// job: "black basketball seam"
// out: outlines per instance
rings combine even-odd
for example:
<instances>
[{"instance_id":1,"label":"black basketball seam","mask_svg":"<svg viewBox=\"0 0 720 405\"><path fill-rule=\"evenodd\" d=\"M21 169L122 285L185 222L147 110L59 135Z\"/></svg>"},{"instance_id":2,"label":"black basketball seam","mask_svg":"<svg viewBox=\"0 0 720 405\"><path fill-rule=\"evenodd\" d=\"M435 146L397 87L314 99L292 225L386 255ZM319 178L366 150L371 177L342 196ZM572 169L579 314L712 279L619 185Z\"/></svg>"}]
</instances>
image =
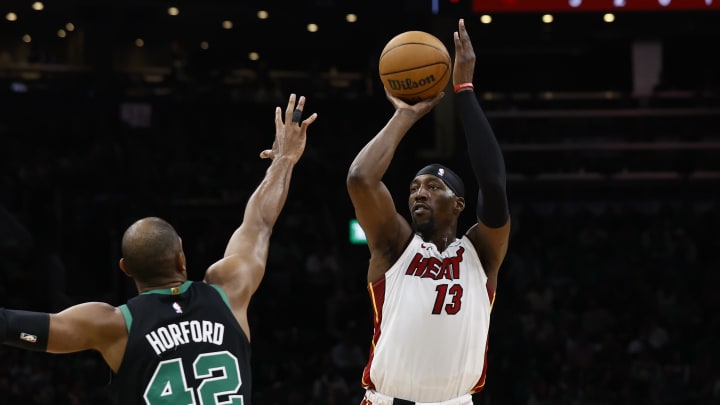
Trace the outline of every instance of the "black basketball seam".
<instances>
[{"instance_id":1,"label":"black basketball seam","mask_svg":"<svg viewBox=\"0 0 720 405\"><path fill-rule=\"evenodd\" d=\"M400 44L399 44L391 48L387 49L381 54L380 59L381 60L386 54L390 52L390 51L403 46L410 45L421 45L429 47L434 49L445 56L449 59L450 59L449 55L444 49L427 43L421 42L408 42Z\"/></svg>"},{"instance_id":2,"label":"black basketball seam","mask_svg":"<svg viewBox=\"0 0 720 405\"><path fill-rule=\"evenodd\" d=\"M398 71L381 72L380 74L384 76L385 75L400 73L413 70L429 67L438 65L442 65L447 67L448 69L449 67L449 63L443 62L437 62L429 64L414 66L412 68L406 69L396 70ZM447 70L446 71L442 77L444 77Z\"/></svg>"}]
</instances>

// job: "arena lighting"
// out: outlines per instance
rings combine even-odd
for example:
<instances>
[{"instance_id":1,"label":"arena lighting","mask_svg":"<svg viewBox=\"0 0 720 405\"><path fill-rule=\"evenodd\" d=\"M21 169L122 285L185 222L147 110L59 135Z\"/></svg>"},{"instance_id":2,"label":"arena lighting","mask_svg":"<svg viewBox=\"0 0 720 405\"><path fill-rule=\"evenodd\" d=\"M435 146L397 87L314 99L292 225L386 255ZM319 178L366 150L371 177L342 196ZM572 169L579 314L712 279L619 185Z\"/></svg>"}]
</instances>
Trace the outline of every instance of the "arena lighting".
<instances>
[{"instance_id":1,"label":"arena lighting","mask_svg":"<svg viewBox=\"0 0 720 405\"><path fill-rule=\"evenodd\" d=\"M545 0L541 1L533 0L472 0L472 10L476 13L499 12L529 12L574 11L578 12L589 11L654 11L707 10L720 10L720 0Z\"/></svg>"}]
</instances>

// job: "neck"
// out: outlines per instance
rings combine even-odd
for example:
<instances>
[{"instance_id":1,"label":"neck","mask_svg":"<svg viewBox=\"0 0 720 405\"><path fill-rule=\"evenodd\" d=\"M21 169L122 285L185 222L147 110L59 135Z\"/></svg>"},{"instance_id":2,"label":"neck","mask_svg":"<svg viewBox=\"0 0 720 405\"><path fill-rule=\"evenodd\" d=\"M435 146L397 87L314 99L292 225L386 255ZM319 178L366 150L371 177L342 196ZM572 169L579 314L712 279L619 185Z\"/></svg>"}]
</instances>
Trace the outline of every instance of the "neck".
<instances>
[{"instance_id":1,"label":"neck","mask_svg":"<svg viewBox=\"0 0 720 405\"><path fill-rule=\"evenodd\" d=\"M449 244L455 241L456 237L453 235L448 234L434 235L429 237L425 237L425 235L421 234L420 235L423 239L423 240L434 243L437 247L439 251L443 251L447 248Z\"/></svg>"},{"instance_id":2,"label":"neck","mask_svg":"<svg viewBox=\"0 0 720 405\"><path fill-rule=\"evenodd\" d=\"M455 239L455 237L449 237L446 235L441 238L435 242L436 245L441 252L445 250L451 242L452 243Z\"/></svg>"},{"instance_id":3,"label":"neck","mask_svg":"<svg viewBox=\"0 0 720 405\"><path fill-rule=\"evenodd\" d=\"M163 289L168 289L181 286L187 280L173 280L169 281L160 283L154 283L140 286L140 285L137 286L138 292L141 294L148 291Z\"/></svg>"}]
</instances>

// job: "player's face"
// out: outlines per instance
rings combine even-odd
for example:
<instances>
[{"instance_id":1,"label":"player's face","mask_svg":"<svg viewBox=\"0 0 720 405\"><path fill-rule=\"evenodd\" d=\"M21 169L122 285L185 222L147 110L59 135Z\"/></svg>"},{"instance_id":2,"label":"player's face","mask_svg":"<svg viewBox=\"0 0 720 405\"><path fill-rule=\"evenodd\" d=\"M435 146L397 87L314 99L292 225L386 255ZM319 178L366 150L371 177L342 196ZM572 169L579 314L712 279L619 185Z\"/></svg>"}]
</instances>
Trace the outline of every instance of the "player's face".
<instances>
[{"instance_id":1,"label":"player's face","mask_svg":"<svg viewBox=\"0 0 720 405\"><path fill-rule=\"evenodd\" d=\"M413 225L416 231L423 233L431 230L439 223L445 223L454 219L453 208L455 204L456 197L452 190L441 180L437 177L429 174L425 174L417 177L411 182L409 190L409 199L408 203Z\"/></svg>"}]
</instances>

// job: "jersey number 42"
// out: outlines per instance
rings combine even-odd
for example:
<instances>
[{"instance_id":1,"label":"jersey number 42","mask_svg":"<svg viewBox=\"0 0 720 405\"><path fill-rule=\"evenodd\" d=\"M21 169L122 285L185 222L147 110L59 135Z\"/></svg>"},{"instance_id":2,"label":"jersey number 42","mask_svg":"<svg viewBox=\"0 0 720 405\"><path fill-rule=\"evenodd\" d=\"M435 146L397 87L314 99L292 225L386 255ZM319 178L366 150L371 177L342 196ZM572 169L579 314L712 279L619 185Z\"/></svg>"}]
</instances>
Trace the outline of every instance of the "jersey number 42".
<instances>
[{"instance_id":1,"label":"jersey number 42","mask_svg":"<svg viewBox=\"0 0 720 405\"><path fill-rule=\"evenodd\" d=\"M202 381L195 390L187 385L182 359L167 360L159 363L144 393L145 403L149 405L215 405L244 405L243 395L230 395L237 392L242 383L237 358L228 351L218 352L201 354L193 361L192 370L196 379ZM219 398L224 395L228 396L226 401L220 402Z\"/></svg>"}]
</instances>

